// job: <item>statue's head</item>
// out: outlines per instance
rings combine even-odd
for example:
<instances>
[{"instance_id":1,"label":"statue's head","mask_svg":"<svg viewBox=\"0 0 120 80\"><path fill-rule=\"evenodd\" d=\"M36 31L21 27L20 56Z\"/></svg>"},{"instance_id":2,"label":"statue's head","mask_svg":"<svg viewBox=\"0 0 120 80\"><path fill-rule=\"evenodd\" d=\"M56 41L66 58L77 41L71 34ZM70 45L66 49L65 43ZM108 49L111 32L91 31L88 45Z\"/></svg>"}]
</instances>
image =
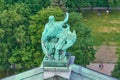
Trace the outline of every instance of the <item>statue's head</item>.
<instances>
[{"instance_id":1,"label":"statue's head","mask_svg":"<svg viewBox=\"0 0 120 80\"><path fill-rule=\"evenodd\" d=\"M53 16L49 16L49 22L54 22L55 21L55 17Z\"/></svg>"}]
</instances>

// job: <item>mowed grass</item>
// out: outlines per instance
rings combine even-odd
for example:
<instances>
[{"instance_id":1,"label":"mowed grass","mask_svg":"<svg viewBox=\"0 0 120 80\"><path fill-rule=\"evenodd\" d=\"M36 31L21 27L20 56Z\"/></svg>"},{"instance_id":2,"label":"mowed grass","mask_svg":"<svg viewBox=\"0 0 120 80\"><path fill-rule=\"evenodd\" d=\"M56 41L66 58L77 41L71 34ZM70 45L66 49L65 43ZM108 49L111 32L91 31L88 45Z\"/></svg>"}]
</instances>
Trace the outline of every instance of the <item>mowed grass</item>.
<instances>
[{"instance_id":1,"label":"mowed grass","mask_svg":"<svg viewBox=\"0 0 120 80\"><path fill-rule=\"evenodd\" d=\"M94 45L97 46L105 44L107 45L116 46L120 46L120 11L110 11L109 15L108 13L107 15L105 11L101 11L101 15L99 16L97 15L97 11L88 11L84 13L83 14L83 18L82 23L83 23L88 26L91 30L92 32L92 36L94 40Z\"/></svg>"}]
</instances>

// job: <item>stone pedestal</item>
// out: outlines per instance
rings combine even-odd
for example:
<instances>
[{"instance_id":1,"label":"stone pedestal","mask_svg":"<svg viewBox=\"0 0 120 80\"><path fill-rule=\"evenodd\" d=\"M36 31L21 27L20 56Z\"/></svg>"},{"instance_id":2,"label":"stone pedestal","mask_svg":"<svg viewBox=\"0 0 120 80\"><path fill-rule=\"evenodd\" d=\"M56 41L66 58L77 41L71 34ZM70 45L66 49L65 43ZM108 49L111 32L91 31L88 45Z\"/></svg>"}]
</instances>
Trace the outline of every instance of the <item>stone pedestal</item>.
<instances>
[{"instance_id":1,"label":"stone pedestal","mask_svg":"<svg viewBox=\"0 0 120 80\"><path fill-rule=\"evenodd\" d=\"M59 60L61 61L51 60L45 60L44 58L43 62L43 66L44 68L47 67L68 67L69 65L69 60L61 60L63 61Z\"/></svg>"},{"instance_id":2,"label":"stone pedestal","mask_svg":"<svg viewBox=\"0 0 120 80\"><path fill-rule=\"evenodd\" d=\"M64 78L65 80L69 80L70 78L71 72L71 68L68 66L74 63L74 60L72 56L68 56L70 57L65 61L60 61L46 60L44 59L42 63L41 68L43 68L44 72L44 79L46 80L50 80L48 79L56 76L58 76Z\"/></svg>"},{"instance_id":3,"label":"stone pedestal","mask_svg":"<svg viewBox=\"0 0 120 80\"><path fill-rule=\"evenodd\" d=\"M53 69L55 70L44 70L44 79L46 80L55 76L58 76L63 78L67 80L71 79L70 78L71 72L70 68L68 71L67 69L61 70Z\"/></svg>"},{"instance_id":4,"label":"stone pedestal","mask_svg":"<svg viewBox=\"0 0 120 80\"><path fill-rule=\"evenodd\" d=\"M42 63L43 67L43 68L50 67L68 67L69 66L70 58L70 54L68 52L65 60L63 59L61 60L49 59L45 56Z\"/></svg>"}]
</instances>

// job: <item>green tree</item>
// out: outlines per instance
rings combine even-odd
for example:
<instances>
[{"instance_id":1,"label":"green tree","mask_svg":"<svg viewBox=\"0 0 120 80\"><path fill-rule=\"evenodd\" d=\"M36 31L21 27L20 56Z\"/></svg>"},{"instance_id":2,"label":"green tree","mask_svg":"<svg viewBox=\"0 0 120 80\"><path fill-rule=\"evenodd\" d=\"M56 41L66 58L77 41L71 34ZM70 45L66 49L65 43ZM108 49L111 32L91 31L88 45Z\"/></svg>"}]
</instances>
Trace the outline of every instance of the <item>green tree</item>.
<instances>
[{"instance_id":1,"label":"green tree","mask_svg":"<svg viewBox=\"0 0 120 80\"><path fill-rule=\"evenodd\" d=\"M81 8L80 10L81 7L86 7L91 6L89 0L67 0L66 5L70 11L75 11L76 9L77 12L81 12Z\"/></svg>"},{"instance_id":2,"label":"green tree","mask_svg":"<svg viewBox=\"0 0 120 80\"><path fill-rule=\"evenodd\" d=\"M115 66L114 70L112 72L112 76L118 78L120 80L120 49L117 49L117 52L116 52L118 56L117 64Z\"/></svg>"},{"instance_id":3,"label":"green tree","mask_svg":"<svg viewBox=\"0 0 120 80\"><path fill-rule=\"evenodd\" d=\"M113 7L119 7L120 5L120 1L118 0L108 0L110 6Z\"/></svg>"},{"instance_id":4,"label":"green tree","mask_svg":"<svg viewBox=\"0 0 120 80\"><path fill-rule=\"evenodd\" d=\"M77 13L73 12L74 13L70 13L69 25L70 23L71 26L71 28L72 30L76 30L77 36L77 40L75 44L76 45L74 45L68 50L74 55L75 55L76 58L75 63L77 64L81 64L79 65L85 66L89 64L89 63L95 59L95 51L93 47L93 41L91 35L91 30L85 26L85 25L81 23L82 15L81 13Z\"/></svg>"},{"instance_id":5,"label":"green tree","mask_svg":"<svg viewBox=\"0 0 120 80\"><path fill-rule=\"evenodd\" d=\"M97 0L89 0L89 1L91 5L91 6L95 7L97 2Z\"/></svg>"},{"instance_id":6,"label":"green tree","mask_svg":"<svg viewBox=\"0 0 120 80\"><path fill-rule=\"evenodd\" d=\"M97 5L96 3L97 7L107 7L108 3L108 0L97 0Z\"/></svg>"},{"instance_id":7,"label":"green tree","mask_svg":"<svg viewBox=\"0 0 120 80\"><path fill-rule=\"evenodd\" d=\"M0 7L0 11L4 10L7 6L7 5L4 0L0 0L0 5L1 3Z\"/></svg>"},{"instance_id":8,"label":"green tree","mask_svg":"<svg viewBox=\"0 0 120 80\"><path fill-rule=\"evenodd\" d=\"M16 43L20 44L18 45L16 44L15 48L11 50L12 54L12 55L9 60L12 65L15 64L16 67L19 71L20 69L18 68L22 68L24 70L30 69L31 68L40 66L44 56L44 53L42 52L41 45L41 37L44 27L45 23L48 21L48 17L51 15L59 16L63 16L63 13L61 9L57 8L46 8L48 9L43 9L41 10L36 14L30 17L30 24L27 30L28 30L27 34L25 29L24 31L24 25L22 25L17 28L15 28L16 32L14 35L15 40L16 38ZM61 20L62 17L58 17L57 20ZM30 36L27 38L25 37Z\"/></svg>"},{"instance_id":9,"label":"green tree","mask_svg":"<svg viewBox=\"0 0 120 80\"><path fill-rule=\"evenodd\" d=\"M9 59L12 55L13 50L18 49L20 49L23 45L24 43L24 45L28 44L28 43L27 39L28 40L26 35L27 33L25 32L27 28L26 27L28 24L28 16L30 16L30 9L23 3L16 3L13 5L7 5L7 7L2 9L0 13L1 13L0 16L0 55L1 59L0 62L1 60L0 65L0 70L3 70L8 72L10 70L11 62L10 64ZM19 33L20 31L20 35Z\"/></svg>"},{"instance_id":10,"label":"green tree","mask_svg":"<svg viewBox=\"0 0 120 80\"><path fill-rule=\"evenodd\" d=\"M15 1L22 2L28 5L31 10L31 11L33 14L42 9L43 8L45 8L49 6L50 4L50 0L17 0Z\"/></svg>"},{"instance_id":11,"label":"green tree","mask_svg":"<svg viewBox=\"0 0 120 80\"><path fill-rule=\"evenodd\" d=\"M4 0L5 3L11 5L15 4L16 3L23 3L27 5L30 9L32 14L36 14L35 13L43 8L45 8L49 6L50 4L50 0Z\"/></svg>"}]
</instances>

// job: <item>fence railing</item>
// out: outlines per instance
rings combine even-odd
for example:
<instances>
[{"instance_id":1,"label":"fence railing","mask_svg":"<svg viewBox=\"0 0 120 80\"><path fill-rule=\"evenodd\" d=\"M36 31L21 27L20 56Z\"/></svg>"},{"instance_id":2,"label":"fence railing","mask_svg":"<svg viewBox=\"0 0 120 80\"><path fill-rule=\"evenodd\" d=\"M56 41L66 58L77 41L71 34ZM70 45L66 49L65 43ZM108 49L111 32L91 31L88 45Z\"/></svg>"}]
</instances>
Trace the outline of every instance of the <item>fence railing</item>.
<instances>
[{"instance_id":1,"label":"fence railing","mask_svg":"<svg viewBox=\"0 0 120 80\"><path fill-rule=\"evenodd\" d=\"M106 9L113 10L120 10L120 7L83 7L79 9L82 10L108 10ZM78 9L72 8L69 9L73 10L77 10Z\"/></svg>"}]
</instances>

